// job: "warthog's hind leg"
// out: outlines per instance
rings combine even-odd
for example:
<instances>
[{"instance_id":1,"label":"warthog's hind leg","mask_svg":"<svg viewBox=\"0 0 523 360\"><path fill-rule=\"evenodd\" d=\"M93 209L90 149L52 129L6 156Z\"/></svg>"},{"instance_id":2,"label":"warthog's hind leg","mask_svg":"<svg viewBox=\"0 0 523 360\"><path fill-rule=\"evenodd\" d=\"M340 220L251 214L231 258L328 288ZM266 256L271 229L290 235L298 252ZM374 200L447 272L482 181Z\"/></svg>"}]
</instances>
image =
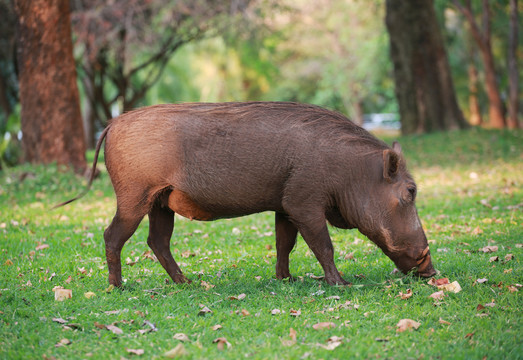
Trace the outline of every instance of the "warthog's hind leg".
<instances>
[{"instance_id":1,"label":"warthog's hind leg","mask_svg":"<svg viewBox=\"0 0 523 360\"><path fill-rule=\"evenodd\" d=\"M147 242L150 248L151 248L161 264L175 283L185 283L190 282L183 274L180 268L174 259L170 250L170 239L173 231L174 219L174 212L167 207L162 206L161 201L157 201L153 206L149 213L149 234Z\"/></svg>"},{"instance_id":2,"label":"warthog's hind leg","mask_svg":"<svg viewBox=\"0 0 523 360\"><path fill-rule=\"evenodd\" d=\"M106 256L109 274L109 283L117 287L120 287L122 282L121 265L121 251L125 243L132 235L136 230L144 215L124 216L118 209L111 223L104 233L105 246L106 250Z\"/></svg>"},{"instance_id":3,"label":"warthog's hind leg","mask_svg":"<svg viewBox=\"0 0 523 360\"><path fill-rule=\"evenodd\" d=\"M275 218L276 244L277 255L276 270L276 277L279 279L290 278L288 279L293 280L289 270L289 257L290 253L295 246L298 230L288 219L287 215L280 213L276 213Z\"/></svg>"}]
</instances>

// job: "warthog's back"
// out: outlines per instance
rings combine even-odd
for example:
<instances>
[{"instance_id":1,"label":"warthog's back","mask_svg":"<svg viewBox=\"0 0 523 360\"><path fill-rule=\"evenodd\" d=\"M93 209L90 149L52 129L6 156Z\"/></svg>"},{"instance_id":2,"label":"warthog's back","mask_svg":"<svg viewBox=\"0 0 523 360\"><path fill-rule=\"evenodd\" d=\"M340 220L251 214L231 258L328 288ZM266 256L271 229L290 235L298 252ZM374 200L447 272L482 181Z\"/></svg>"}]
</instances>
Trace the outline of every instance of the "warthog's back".
<instances>
[{"instance_id":1,"label":"warthog's back","mask_svg":"<svg viewBox=\"0 0 523 360\"><path fill-rule=\"evenodd\" d=\"M149 196L160 189L170 187L178 189L189 195L193 200L218 212L253 212L267 210L280 210L286 180L296 171L308 171L318 178L315 187L321 187L325 174L322 170L328 157L332 161L332 142L342 135L365 140L374 139L364 131L339 114L313 106L293 103L227 103L223 104L196 104L160 105L129 112L115 119L107 136L106 149L106 163L117 193L119 184L125 187L127 182L139 182L151 189Z\"/></svg>"}]
</instances>

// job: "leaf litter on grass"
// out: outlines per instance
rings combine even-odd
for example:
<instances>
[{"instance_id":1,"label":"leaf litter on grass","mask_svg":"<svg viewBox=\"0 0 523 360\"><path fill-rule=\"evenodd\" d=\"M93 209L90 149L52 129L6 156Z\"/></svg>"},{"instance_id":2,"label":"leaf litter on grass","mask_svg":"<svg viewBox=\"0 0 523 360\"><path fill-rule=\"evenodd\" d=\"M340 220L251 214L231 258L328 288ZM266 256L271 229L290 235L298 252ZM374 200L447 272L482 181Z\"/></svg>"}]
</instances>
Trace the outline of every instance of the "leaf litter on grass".
<instances>
[{"instance_id":1,"label":"leaf litter on grass","mask_svg":"<svg viewBox=\"0 0 523 360\"><path fill-rule=\"evenodd\" d=\"M99 241L112 215L112 197L103 204L105 214L86 215L83 204L71 207L67 221L36 212L44 206L31 208L28 214L11 213L20 234L2 244L5 253L1 253L5 283L0 290L0 324L3 349L23 349L24 341L28 342L39 316L65 320L65 324L54 322L53 330L41 338L41 345L33 352L38 356L46 351L49 356L61 357L50 350L62 338L69 338L74 344L55 349L65 352L97 338L103 341L90 352L115 341L122 345L113 357L131 357L127 349L144 349L146 357L155 357L176 346L175 333L202 336L202 349L192 343L180 343L184 352L195 358L221 357L216 345L211 342L221 334L234 345L234 356L261 358L269 352L284 351L296 359L308 354L309 358L322 357L330 337L339 336L341 344L334 349L333 357L369 358L383 353L383 346L388 346L386 356L419 358L422 353L404 353L404 341L414 342L423 349L424 358L439 356L442 346L453 346L457 358L473 357L478 353L513 353L517 347L517 302L521 287L518 276L521 272L521 207L509 208L523 202L518 178L523 175L518 165L481 160L479 169L470 164L464 169L442 166L434 171L429 169L430 158L413 160L426 165L412 169L420 186L419 206L420 216L431 244L435 267L452 282L457 281L463 288L458 294L427 285L424 281L389 273L393 266L385 256L371 249L367 240L357 243L349 239L363 236L342 231L332 236L336 251L346 246L336 263L357 286L348 289L330 288L320 280L312 283L306 273L322 275L313 258L305 255L306 246L299 241L292 256L291 270L297 278L304 276L304 282L282 284L273 279L272 268L276 259L267 258L266 242L259 244L259 236L249 236L250 221L255 222L261 234L272 230L272 216L261 214L251 218L227 221L202 230L208 237L190 237L190 251L183 268L195 272L195 287L164 285L161 266L155 261L147 261L147 277L143 276L144 256L132 266L124 266L124 276L129 280L122 293L119 289L104 293L106 268L88 278L90 266L85 260L103 255L98 246L81 246L88 231ZM115 321L100 321L100 306L111 303L110 308L135 309L125 304L129 300L151 320L163 322L159 332L155 334L156 351L149 350L150 337L136 337L139 323L133 325L117 322L125 313L114 313ZM186 251L182 244L185 234L207 225L177 220L171 246ZM136 256L125 249L122 258L134 261L135 257L147 251L147 227L142 225L131 241L136 250ZM60 284L72 290L74 297L63 302L54 302L45 284ZM388 319L392 315L424 323L418 329L396 334L395 322ZM205 249L219 249L228 248L222 263L202 259ZM64 336L62 328L70 322L79 322L95 331L77 331L74 336ZM234 296L243 293L249 294L246 298L215 303L213 291ZM338 309L336 301L343 303L348 299L362 307L360 312ZM60 230L44 225L55 222L62 228L79 217L83 219L81 225L75 224L61 234ZM116 336L103 325L101 329L92 325L95 321L119 327L125 333ZM296 344L284 348L278 338L293 341L288 330L296 328ZM338 327L316 331L311 326L320 322L334 322ZM427 297L432 293L442 293L444 303L436 309L431 305L438 300ZM206 304L212 315L197 317L199 303ZM241 242L227 236L234 227L241 229ZM157 289L153 299L142 295L141 287ZM348 341L357 334L373 343L357 344ZM262 315L242 317L234 311L243 309ZM14 332L22 334L17 342L3 341ZM42 228L23 224L23 217L30 218ZM383 283L376 292L366 285L371 282ZM199 284L201 280L216 286L207 290ZM87 300L83 295L90 290L98 296ZM405 300L397 294L408 294L407 288L414 294ZM280 309L280 315L272 318L270 309ZM299 308L302 314L295 318L289 312ZM210 329L215 324L221 324L227 331ZM318 291L318 283L326 293L310 296ZM34 250L40 244L48 244L49 248ZM487 253L478 250L491 246ZM498 260L489 263L489 258L495 256ZM7 232L12 225L5 220ZM83 228L75 235L75 226ZM63 281L70 272L71 281ZM135 281L139 272L142 283ZM29 244L28 237L38 239ZM72 320L69 316L79 316L79 320ZM64 251L59 259L57 249ZM353 259L344 256L353 252ZM487 338L500 339L490 343ZM478 176L470 179L471 171ZM250 256L240 260L245 252ZM13 296L15 287L19 293Z\"/></svg>"}]
</instances>

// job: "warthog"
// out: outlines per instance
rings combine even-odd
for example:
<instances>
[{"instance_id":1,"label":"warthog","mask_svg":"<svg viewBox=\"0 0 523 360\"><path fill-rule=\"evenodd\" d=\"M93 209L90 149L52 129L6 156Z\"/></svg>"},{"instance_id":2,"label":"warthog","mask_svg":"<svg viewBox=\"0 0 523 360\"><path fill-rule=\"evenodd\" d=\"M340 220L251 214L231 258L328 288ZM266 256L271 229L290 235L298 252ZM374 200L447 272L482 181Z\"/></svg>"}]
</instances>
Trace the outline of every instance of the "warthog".
<instances>
[{"instance_id":1,"label":"warthog","mask_svg":"<svg viewBox=\"0 0 523 360\"><path fill-rule=\"evenodd\" d=\"M416 184L407 170L400 146L395 142L391 148L340 114L316 106L293 103L266 102L212 104L196 103L151 106L126 113L112 120L98 141L93 169L93 175L102 141L106 138L105 161L117 197L117 212L104 234L110 284L121 286L121 249L135 231L145 215L150 217L148 244L174 282L179 283L188 281L174 259L169 248L175 213L190 219L205 221L242 216L265 211L275 211L276 255L276 278L289 278L289 255L295 244L298 231L324 269L326 282L330 284L347 284L334 264L334 250L326 223L342 229L356 228L378 246L404 272L414 271L420 276L429 277L435 274L426 237L420 222L415 204ZM92 182L92 175L87 190Z\"/></svg>"}]
</instances>

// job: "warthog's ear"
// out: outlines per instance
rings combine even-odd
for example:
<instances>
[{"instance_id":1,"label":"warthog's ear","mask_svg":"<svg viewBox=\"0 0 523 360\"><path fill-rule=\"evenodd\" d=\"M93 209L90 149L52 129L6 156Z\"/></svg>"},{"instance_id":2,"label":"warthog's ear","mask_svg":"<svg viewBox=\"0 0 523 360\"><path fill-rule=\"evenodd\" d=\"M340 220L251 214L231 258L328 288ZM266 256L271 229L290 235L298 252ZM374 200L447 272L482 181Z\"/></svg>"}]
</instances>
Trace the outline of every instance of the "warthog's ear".
<instances>
[{"instance_id":1,"label":"warthog's ear","mask_svg":"<svg viewBox=\"0 0 523 360\"><path fill-rule=\"evenodd\" d=\"M395 148L394 150L387 149L383 151L383 176L388 182L392 182L399 169L400 157L399 152L397 152ZM400 150L401 152L401 147Z\"/></svg>"},{"instance_id":2,"label":"warthog's ear","mask_svg":"<svg viewBox=\"0 0 523 360\"><path fill-rule=\"evenodd\" d=\"M397 153L400 154L402 153L402 149L400 144L396 141L394 141L392 145L393 150Z\"/></svg>"}]
</instances>

